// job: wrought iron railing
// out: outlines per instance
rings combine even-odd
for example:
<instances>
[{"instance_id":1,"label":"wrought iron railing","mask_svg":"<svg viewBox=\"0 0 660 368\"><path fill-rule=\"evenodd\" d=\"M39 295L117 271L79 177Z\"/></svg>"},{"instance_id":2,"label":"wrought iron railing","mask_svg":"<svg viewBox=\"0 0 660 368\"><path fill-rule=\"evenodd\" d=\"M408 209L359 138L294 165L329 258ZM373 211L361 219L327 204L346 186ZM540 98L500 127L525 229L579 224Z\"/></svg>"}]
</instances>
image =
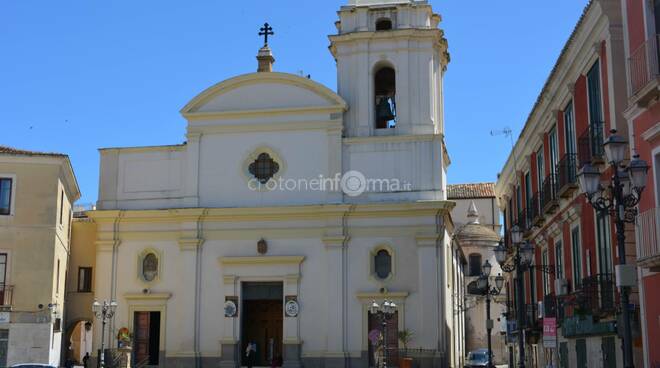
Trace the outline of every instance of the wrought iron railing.
<instances>
[{"instance_id":1,"label":"wrought iron railing","mask_svg":"<svg viewBox=\"0 0 660 368\"><path fill-rule=\"evenodd\" d=\"M597 159L601 159L604 154L603 141L604 143L604 123L602 122L590 123L589 127L577 138L578 150L579 168Z\"/></svg>"},{"instance_id":2,"label":"wrought iron railing","mask_svg":"<svg viewBox=\"0 0 660 368\"><path fill-rule=\"evenodd\" d=\"M585 314L590 314L596 316L605 316L613 314L616 310L615 290L616 290L613 276L610 272L605 274L599 274L583 278L580 286L576 291L576 309Z\"/></svg>"},{"instance_id":3,"label":"wrought iron railing","mask_svg":"<svg viewBox=\"0 0 660 368\"><path fill-rule=\"evenodd\" d=\"M658 76L660 71L658 61L658 40L660 39L660 35L655 35L647 40L635 50L631 52L628 62L630 78L630 96L634 95L645 87L650 81Z\"/></svg>"},{"instance_id":4,"label":"wrought iron railing","mask_svg":"<svg viewBox=\"0 0 660 368\"><path fill-rule=\"evenodd\" d=\"M557 182L555 174L549 174L545 179L542 186L541 206L545 211L557 198Z\"/></svg>"},{"instance_id":5,"label":"wrought iron railing","mask_svg":"<svg viewBox=\"0 0 660 368\"><path fill-rule=\"evenodd\" d=\"M639 262L647 261L653 259L657 259L656 263L660 263L660 207L652 208L638 215L637 220L637 257Z\"/></svg>"},{"instance_id":6,"label":"wrought iron railing","mask_svg":"<svg viewBox=\"0 0 660 368\"><path fill-rule=\"evenodd\" d=\"M565 189L569 186L574 185L577 181L577 155L573 153L565 154L559 162L557 168L557 176L559 192Z\"/></svg>"}]
</instances>

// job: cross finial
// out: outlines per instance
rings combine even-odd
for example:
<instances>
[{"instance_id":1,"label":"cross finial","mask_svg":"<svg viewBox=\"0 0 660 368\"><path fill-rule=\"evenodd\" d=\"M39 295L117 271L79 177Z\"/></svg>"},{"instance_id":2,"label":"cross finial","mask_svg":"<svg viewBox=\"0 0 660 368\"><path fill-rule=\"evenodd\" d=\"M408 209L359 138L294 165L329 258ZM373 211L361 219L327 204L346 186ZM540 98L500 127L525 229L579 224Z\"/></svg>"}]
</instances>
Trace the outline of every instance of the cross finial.
<instances>
[{"instance_id":1,"label":"cross finial","mask_svg":"<svg viewBox=\"0 0 660 368\"><path fill-rule=\"evenodd\" d=\"M266 22L263 27L260 28L259 36L264 36L264 45L267 45L268 43L268 36L270 35L274 35L273 28Z\"/></svg>"}]
</instances>

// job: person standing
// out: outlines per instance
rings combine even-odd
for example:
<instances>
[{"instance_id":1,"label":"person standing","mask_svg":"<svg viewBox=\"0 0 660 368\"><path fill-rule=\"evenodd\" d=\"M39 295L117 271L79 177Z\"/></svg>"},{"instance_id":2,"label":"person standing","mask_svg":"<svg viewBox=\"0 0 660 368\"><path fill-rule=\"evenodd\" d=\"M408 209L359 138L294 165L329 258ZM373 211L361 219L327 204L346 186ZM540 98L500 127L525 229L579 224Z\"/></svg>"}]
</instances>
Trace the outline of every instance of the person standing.
<instances>
[{"instance_id":1,"label":"person standing","mask_svg":"<svg viewBox=\"0 0 660 368\"><path fill-rule=\"evenodd\" d=\"M247 366L248 368L252 368L254 365L256 358L256 343L252 341L251 341L247 343L246 352L246 356Z\"/></svg>"}]
</instances>

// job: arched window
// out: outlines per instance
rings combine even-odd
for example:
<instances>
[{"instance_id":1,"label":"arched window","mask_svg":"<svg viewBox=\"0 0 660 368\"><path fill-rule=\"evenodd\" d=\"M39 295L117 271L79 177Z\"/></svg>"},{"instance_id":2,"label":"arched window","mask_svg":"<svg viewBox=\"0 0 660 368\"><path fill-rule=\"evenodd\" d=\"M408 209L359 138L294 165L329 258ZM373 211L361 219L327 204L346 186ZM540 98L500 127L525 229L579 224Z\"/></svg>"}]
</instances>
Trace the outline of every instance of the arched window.
<instances>
[{"instance_id":1,"label":"arched window","mask_svg":"<svg viewBox=\"0 0 660 368\"><path fill-rule=\"evenodd\" d=\"M375 72L374 79L376 128L379 129L393 128L396 124L396 108L395 97L396 91L395 72L393 68L389 67L382 67Z\"/></svg>"},{"instance_id":2,"label":"arched window","mask_svg":"<svg viewBox=\"0 0 660 368\"><path fill-rule=\"evenodd\" d=\"M482 258L480 254L479 254L474 253L469 255L469 272L468 276L480 276L482 272L481 268L482 264Z\"/></svg>"},{"instance_id":3,"label":"arched window","mask_svg":"<svg viewBox=\"0 0 660 368\"><path fill-rule=\"evenodd\" d=\"M381 279L385 279L391 275L392 269L392 258L390 253L386 249L381 249L375 254L374 259L375 273L377 277Z\"/></svg>"},{"instance_id":4,"label":"arched window","mask_svg":"<svg viewBox=\"0 0 660 368\"><path fill-rule=\"evenodd\" d=\"M144 256L142 263L142 276L145 281L150 282L155 280L158 275L158 263L159 261L157 256L153 253L149 253Z\"/></svg>"},{"instance_id":5,"label":"arched window","mask_svg":"<svg viewBox=\"0 0 660 368\"><path fill-rule=\"evenodd\" d=\"M388 18L381 18L376 21L376 26L375 24L376 31L391 30L392 28L392 21Z\"/></svg>"}]
</instances>

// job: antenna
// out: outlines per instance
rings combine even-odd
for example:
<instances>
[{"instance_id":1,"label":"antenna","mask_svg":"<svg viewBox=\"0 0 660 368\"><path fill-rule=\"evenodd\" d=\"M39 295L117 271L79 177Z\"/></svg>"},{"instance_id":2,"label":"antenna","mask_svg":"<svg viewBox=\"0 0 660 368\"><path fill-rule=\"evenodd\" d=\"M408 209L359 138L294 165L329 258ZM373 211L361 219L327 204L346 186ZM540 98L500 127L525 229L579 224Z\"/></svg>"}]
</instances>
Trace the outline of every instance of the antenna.
<instances>
[{"instance_id":1,"label":"antenna","mask_svg":"<svg viewBox=\"0 0 660 368\"><path fill-rule=\"evenodd\" d=\"M515 146L513 138L512 130L510 127L506 126L502 129L498 130L491 130L490 133L491 136L499 136L504 135L505 137L509 137L511 144L511 151L513 156L514 162L514 176L516 179L517 184L519 180L517 173L517 156L515 150Z\"/></svg>"}]
</instances>

